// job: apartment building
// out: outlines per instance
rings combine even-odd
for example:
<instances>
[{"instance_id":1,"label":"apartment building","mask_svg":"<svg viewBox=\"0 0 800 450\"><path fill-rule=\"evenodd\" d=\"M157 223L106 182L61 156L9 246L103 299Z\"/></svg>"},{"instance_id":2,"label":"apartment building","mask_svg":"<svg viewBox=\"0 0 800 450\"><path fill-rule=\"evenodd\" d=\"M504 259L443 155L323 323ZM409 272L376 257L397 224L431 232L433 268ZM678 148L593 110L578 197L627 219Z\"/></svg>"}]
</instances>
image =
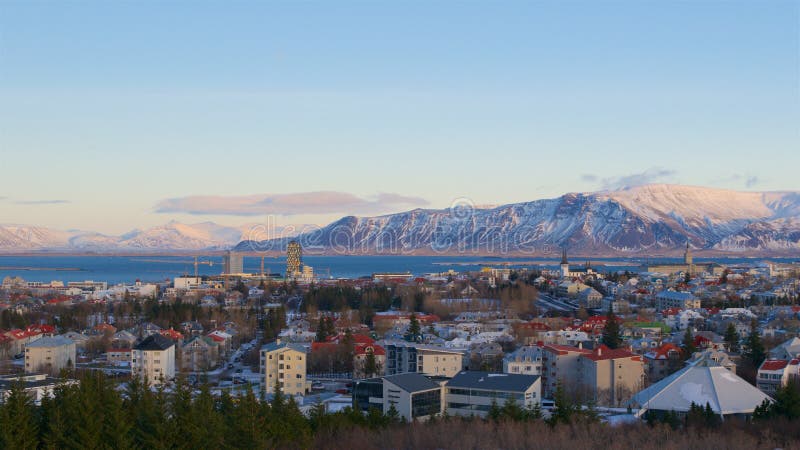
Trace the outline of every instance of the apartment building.
<instances>
[{"instance_id":1,"label":"apartment building","mask_svg":"<svg viewBox=\"0 0 800 450\"><path fill-rule=\"evenodd\" d=\"M76 360L76 346L74 342L66 338L59 336L53 337L46 337L30 342L25 345L25 373L38 373L57 374L63 369L74 367Z\"/></svg>"},{"instance_id":2,"label":"apartment building","mask_svg":"<svg viewBox=\"0 0 800 450\"><path fill-rule=\"evenodd\" d=\"M463 368L464 356L462 352L412 344L401 343L385 344L386 356L386 375L392 375L404 373L419 373L432 376L454 377Z\"/></svg>"},{"instance_id":3,"label":"apartment building","mask_svg":"<svg viewBox=\"0 0 800 450\"><path fill-rule=\"evenodd\" d=\"M619 407L624 405L633 395L644 387L644 364L641 356L624 349L611 349L605 345L601 345L590 352L581 354L577 359L577 379L573 380L581 389L585 389L584 393L599 406Z\"/></svg>"},{"instance_id":4,"label":"apartment building","mask_svg":"<svg viewBox=\"0 0 800 450\"><path fill-rule=\"evenodd\" d=\"M131 354L131 368L132 376L136 376L148 382L151 386L161 384L174 379L176 362L175 359L175 345L173 341L159 334L154 334L149 336L133 347Z\"/></svg>"},{"instance_id":5,"label":"apartment building","mask_svg":"<svg viewBox=\"0 0 800 450\"><path fill-rule=\"evenodd\" d=\"M268 394L273 392L277 382L283 393L289 395L305 395L307 391L307 355L305 349L300 345L283 342L279 339L274 342L264 345L260 352L260 369L262 377L262 388Z\"/></svg>"}]
</instances>

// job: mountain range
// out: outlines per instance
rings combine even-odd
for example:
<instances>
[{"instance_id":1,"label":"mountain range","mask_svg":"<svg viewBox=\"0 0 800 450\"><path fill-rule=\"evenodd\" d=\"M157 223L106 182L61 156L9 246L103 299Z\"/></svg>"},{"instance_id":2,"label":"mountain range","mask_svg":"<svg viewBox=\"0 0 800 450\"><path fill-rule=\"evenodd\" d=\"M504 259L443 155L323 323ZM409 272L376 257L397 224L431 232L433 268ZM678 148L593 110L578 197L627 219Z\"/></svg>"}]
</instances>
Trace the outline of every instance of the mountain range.
<instances>
[{"instance_id":1,"label":"mountain range","mask_svg":"<svg viewBox=\"0 0 800 450\"><path fill-rule=\"evenodd\" d=\"M466 203L445 209L420 209L374 217L346 216L324 227L295 226L270 230L281 238L268 239L265 228L254 223L233 227L208 222L189 224L176 222L115 236L76 230L63 231L34 226L0 224L0 252L98 252L102 253L235 250L283 252L290 239L299 240L307 253L338 254L421 254L544 255L559 254L562 247L574 254L600 256L639 255L643 256L678 255L687 245L710 254L800 256L800 192L747 192L688 186L659 184L634 187L611 191L566 194L556 198L488 207L474 207Z\"/></svg>"},{"instance_id":2,"label":"mountain range","mask_svg":"<svg viewBox=\"0 0 800 450\"><path fill-rule=\"evenodd\" d=\"M117 252L146 253L170 251L226 250L243 240L263 238L266 234L264 228L256 224L248 224L237 227L224 226L209 222L186 224L173 221L163 225L140 230L136 229L119 236L112 236L90 231L73 230L63 231L43 227L24 225L0 224L0 252L6 253L19 252L91 252L112 253ZM278 227L276 232L282 232L284 228Z\"/></svg>"},{"instance_id":3,"label":"mountain range","mask_svg":"<svg viewBox=\"0 0 800 450\"><path fill-rule=\"evenodd\" d=\"M655 184L610 191L566 194L560 197L486 208L472 208L467 204L442 210L421 209L374 217L345 217L323 228L296 236L304 248L325 253L370 254L429 254L548 255L559 254L562 247L575 254L600 256L647 255L677 255L688 246L711 253L731 253L739 255L800 255L800 192L747 192L676 185ZM282 250L290 238L266 241L242 241L236 250Z\"/></svg>"}]
</instances>

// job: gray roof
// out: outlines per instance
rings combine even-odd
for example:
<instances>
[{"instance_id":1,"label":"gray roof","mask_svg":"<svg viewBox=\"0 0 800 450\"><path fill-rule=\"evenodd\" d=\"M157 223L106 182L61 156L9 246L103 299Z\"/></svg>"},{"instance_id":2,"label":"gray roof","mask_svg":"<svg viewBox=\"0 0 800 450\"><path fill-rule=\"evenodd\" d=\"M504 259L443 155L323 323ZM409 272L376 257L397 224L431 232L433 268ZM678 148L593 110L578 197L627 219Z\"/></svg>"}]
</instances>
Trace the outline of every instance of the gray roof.
<instances>
[{"instance_id":1,"label":"gray roof","mask_svg":"<svg viewBox=\"0 0 800 450\"><path fill-rule=\"evenodd\" d=\"M24 346L27 348L46 348L64 346L73 345L74 341L62 336L57 336L53 337L44 337L29 343Z\"/></svg>"},{"instance_id":2,"label":"gray roof","mask_svg":"<svg viewBox=\"0 0 800 450\"><path fill-rule=\"evenodd\" d=\"M159 334L153 334L144 339L144 340L135 346L134 345L134 350L142 350L146 351L150 350L157 351L161 351L165 350L174 345L173 341Z\"/></svg>"},{"instance_id":3,"label":"gray roof","mask_svg":"<svg viewBox=\"0 0 800 450\"><path fill-rule=\"evenodd\" d=\"M771 398L744 380L725 368L705 359L693 364L667 377L634 395L630 402L631 405L640 407L640 414L649 409L666 411L685 412L689 410L692 402L703 407L707 402L714 412L721 415L732 414L749 414L766 399Z\"/></svg>"},{"instance_id":4,"label":"gray roof","mask_svg":"<svg viewBox=\"0 0 800 450\"><path fill-rule=\"evenodd\" d=\"M306 353L306 350L304 346L298 344L292 343L274 341L266 344L261 347L261 351L271 352L279 349L288 348L304 353Z\"/></svg>"},{"instance_id":5,"label":"gray roof","mask_svg":"<svg viewBox=\"0 0 800 450\"><path fill-rule=\"evenodd\" d=\"M439 388L438 384L432 381L427 377L418 373L405 373L385 377L384 380L393 384L408 392L416 392L429 390Z\"/></svg>"},{"instance_id":6,"label":"gray roof","mask_svg":"<svg viewBox=\"0 0 800 450\"><path fill-rule=\"evenodd\" d=\"M539 376L533 375L494 373L475 371L462 371L446 383L448 387L513 392L523 392L529 389L539 378Z\"/></svg>"}]
</instances>

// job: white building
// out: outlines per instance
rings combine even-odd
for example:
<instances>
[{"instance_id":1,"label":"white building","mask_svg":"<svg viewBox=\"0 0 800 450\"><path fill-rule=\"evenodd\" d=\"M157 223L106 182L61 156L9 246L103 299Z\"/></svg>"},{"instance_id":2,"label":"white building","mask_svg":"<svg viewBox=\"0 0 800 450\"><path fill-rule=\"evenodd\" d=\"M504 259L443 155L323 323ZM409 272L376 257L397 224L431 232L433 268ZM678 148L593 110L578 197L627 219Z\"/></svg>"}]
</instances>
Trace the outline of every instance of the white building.
<instances>
[{"instance_id":1,"label":"white building","mask_svg":"<svg viewBox=\"0 0 800 450\"><path fill-rule=\"evenodd\" d=\"M74 367L76 360L76 344L72 341L66 338L59 336L54 337L45 337L29 343L25 345L25 373L32 373L42 372L50 374L56 374L62 369Z\"/></svg>"},{"instance_id":2,"label":"white building","mask_svg":"<svg viewBox=\"0 0 800 450\"><path fill-rule=\"evenodd\" d=\"M524 346L509 354L503 359L503 372L511 374L536 375L541 375L542 370L543 352L542 347L534 346Z\"/></svg>"},{"instance_id":3,"label":"white building","mask_svg":"<svg viewBox=\"0 0 800 450\"><path fill-rule=\"evenodd\" d=\"M156 385L173 379L175 375L175 345L173 341L159 334L154 334L149 336L133 348L131 355L131 368L132 376L137 376L147 381L151 385Z\"/></svg>"},{"instance_id":4,"label":"white building","mask_svg":"<svg viewBox=\"0 0 800 450\"><path fill-rule=\"evenodd\" d=\"M521 408L531 410L541 403L541 380L539 376L529 375L501 374L495 373L466 371L458 374L446 383L446 403L445 408L448 414L464 416L475 416L486 417L493 403L500 407L508 401L513 401Z\"/></svg>"}]
</instances>

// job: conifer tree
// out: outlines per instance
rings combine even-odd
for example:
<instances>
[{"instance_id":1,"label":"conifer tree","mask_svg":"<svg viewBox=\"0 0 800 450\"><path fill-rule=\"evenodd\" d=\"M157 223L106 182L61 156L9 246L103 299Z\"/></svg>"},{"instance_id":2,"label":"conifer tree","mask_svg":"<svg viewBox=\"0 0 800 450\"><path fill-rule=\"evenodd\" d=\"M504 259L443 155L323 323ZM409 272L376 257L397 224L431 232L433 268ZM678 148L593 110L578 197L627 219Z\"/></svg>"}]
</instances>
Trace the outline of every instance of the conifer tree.
<instances>
[{"instance_id":1,"label":"conifer tree","mask_svg":"<svg viewBox=\"0 0 800 450\"><path fill-rule=\"evenodd\" d=\"M724 336L724 340L728 346L728 349L732 352L738 352L739 348L740 337L733 322L730 322L727 327Z\"/></svg>"},{"instance_id":2,"label":"conifer tree","mask_svg":"<svg viewBox=\"0 0 800 450\"><path fill-rule=\"evenodd\" d=\"M6 448L24 450L35 450L38 445L38 424L36 420L35 409L32 401L25 391L23 382L20 380L13 383L7 397L0 405L0 422L3 426L0 430L1 440Z\"/></svg>"},{"instance_id":3,"label":"conifer tree","mask_svg":"<svg viewBox=\"0 0 800 450\"><path fill-rule=\"evenodd\" d=\"M694 338L690 326L687 327L684 334L682 343L683 355L684 359L686 360L690 359L697 350L694 342Z\"/></svg>"},{"instance_id":4,"label":"conifer tree","mask_svg":"<svg viewBox=\"0 0 800 450\"><path fill-rule=\"evenodd\" d=\"M602 343L612 349L616 349L620 347L622 343L622 339L619 321L612 311L608 311L607 320L602 332Z\"/></svg>"},{"instance_id":5,"label":"conifer tree","mask_svg":"<svg viewBox=\"0 0 800 450\"><path fill-rule=\"evenodd\" d=\"M758 368L764 360L766 356L765 351L758 328L758 324L755 319L751 321L751 327L750 332L744 342L744 348L742 354L743 358L754 368Z\"/></svg>"}]
</instances>

